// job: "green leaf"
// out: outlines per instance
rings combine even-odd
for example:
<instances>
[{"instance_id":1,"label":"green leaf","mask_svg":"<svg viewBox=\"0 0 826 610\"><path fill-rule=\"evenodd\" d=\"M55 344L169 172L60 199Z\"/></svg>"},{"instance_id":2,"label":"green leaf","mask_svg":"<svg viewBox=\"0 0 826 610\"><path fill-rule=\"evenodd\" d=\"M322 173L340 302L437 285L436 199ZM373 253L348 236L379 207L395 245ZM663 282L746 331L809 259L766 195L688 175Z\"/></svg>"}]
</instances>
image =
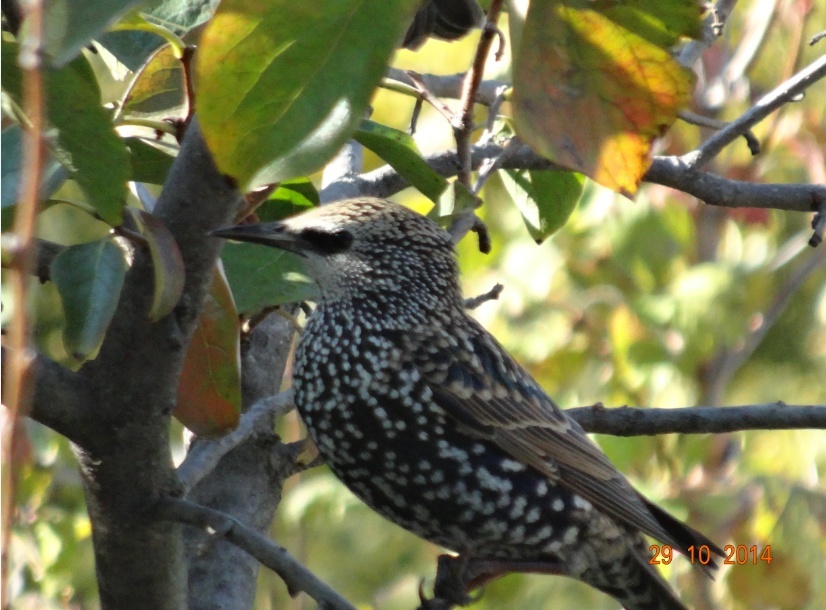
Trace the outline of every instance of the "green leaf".
<instances>
[{"instance_id":1,"label":"green leaf","mask_svg":"<svg viewBox=\"0 0 826 610\"><path fill-rule=\"evenodd\" d=\"M83 361L96 352L100 345L117 306L127 267L122 250L106 238L98 241L67 247L52 262L50 276L57 288L62 301L65 318L63 338L66 349L76 360Z\"/></svg>"},{"instance_id":2,"label":"green leaf","mask_svg":"<svg viewBox=\"0 0 826 610\"><path fill-rule=\"evenodd\" d=\"M583 191L584 177L580 174L563 171L541 170L506 170L500 174L507 190L522 214L525 223L531 235L537 243L541 243L565 224L575 208Z\"/></svg>"},{"instance_id":3,"label":"green leaf","mask_svg":"<svg viewBox=\"0 0 826 610\"><path fill-rule=\"evenodd\" d=\"M45 53L52 58L52 64L59 67L74 59L84 47L116 21L133 6L139 4L141 0L52 0L45 3Z\"/></svg>"},{"instance_id":4,"label":"green leaf","mask_svg":"<svg viewBox=\"0 0 826 610\"><path fill-rule=\"evenodd\" d=\"M238 315L226 279L217 266L203 310L187 351L178 385L176 406L172 414L188 428L199 435L213 435L223 433L237 426L241 410L240 365L240 327Z\"/></svg>"},{"instance_id":5,"label":"green leaf","mask_svg":"<svg viewBox=\"0 0 826 610\"><path fill-rule=\"evenodd\" d=\"M70 172L87 197L89 203L103 220L113 225L120 224L126 194L126 185L130 172L128 153L124 144L115 132L111 119L100 104L100 93L94 79L90 79L90 66L83 56L60 69L45 72L47 113L50 123L57 128L57 139L51 144L54 155ZM2 86L22 106L22 77L17 61L18 48L14 43L2 42Z\"/></svg>"},{"instance_id":6,"label":"green leaf","mask_svg":"<svg viewBox=\"0 0 826 610\"><path fill-rule=\"evenodd\" d=\"M517 134L538 152L556 163L582 173L603 185L628 196L634 195L649 164L652 144L675 120L679 111L689 102L694 76L671 56L671 46L682 36L695 36L699 32L700 12L694 0L663 0L659 2L591 2L587 0L550 0L543 2L532 2L525 20L521 43L515 57L513 108Z\"/></svg>"},{"instance_id":7,"label":"green leaf","mask_svg":"<svg viewBox=\"0 0 826 610\"><path fill-rule=\"evenodd\" d=\"M131 169L131 181L162 185L166 182L166 178L174 160L173 156L164 152L157 146L153 145L138 137L130 137L123 140L128 148L130 155Z\"/></svg>"},{"instance_id":8,"label":"green leaf","mask_svg":"<svg viewBox=\"0 0 826 610\"><path fill-rule=\"evenodd\" d=\"M136 208L128 207L129 211L147 242L153 264L154 278L154 287L153 300L148 317L153 321L159 320L171 312L179 301L183 291L185 276L184 262L176 241L169 230L158 218L147 212Z\"/></svg>"},{"instance_id":9,"label":"green leaf","mask_svg":"<svg viewBox=\"0 0 826 610\"><path fill-rule=\"evenodd\" d=\"M396 170L413 186L436 204L447 187L448 181L429 166L422 156L412 137L406 133L365 119L353 137L361 144L372 151Z\"/></svg>"},{"instance_id":10,"label":"green leaf","mask_svg":"<svg viewBox=\"0 0 826 610\"><path fill-rule=\"evenodd\" d=\"M203 34L197 55L198 111L204 135L220 170L235 179L244 190L318 170L340 147L359 125L374 88L380 79L418 0L317 0L310 2L259 0L224 0Z\"/></svg>"},{"instance_id":11,"label":"green leaf","mask_svg":"<svg viewBox=\"0 0 826 610\"><path fill-rule=\"evenodd\" d=\"M304 269L303 259L295 254L255 244L228 242L223 249L222 256L225 271L239 312L243 313L254 312L268 306L314 299L317 295L317 287L308 277Z\"/></svg>"},{"instance_id":12,"label":"green leaf","mask_svg":"<svg viewBox=\"0 0 826 610\"><path fill-rule=\"evenodd\" d=\"M449 220L469 209L474 209L479 206L480 200L461 183L457 181L449 182L449 185L437 199L434 208L427 214L431 219L444 221Z\"/></svg>"},{"instance_id":13,"label":"green leaf","mask_svg":"<svg viewBox=\"0 0 826 610\"><path fill-rule=\"evenodd\" d=\"M310 180L306 178L299 178L294 180L281 182L278 187L263 204L256 209L256 213L260 222L271 222L280 220L300 213L318 205L319 201L318 193Z\"/></svg>"}]
</instances>

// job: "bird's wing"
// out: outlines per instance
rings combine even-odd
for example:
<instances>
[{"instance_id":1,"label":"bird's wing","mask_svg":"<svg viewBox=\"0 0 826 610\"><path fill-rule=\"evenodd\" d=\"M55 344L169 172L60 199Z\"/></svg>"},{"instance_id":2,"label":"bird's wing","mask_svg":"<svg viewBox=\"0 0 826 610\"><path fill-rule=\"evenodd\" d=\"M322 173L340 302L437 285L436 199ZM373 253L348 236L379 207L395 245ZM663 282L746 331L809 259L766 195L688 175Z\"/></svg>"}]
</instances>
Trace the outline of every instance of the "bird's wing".
<instances>
[{"instance_id":1,"label":"bird's wing","mask_svg":"<svg viewBox=\"0 0 826 610\"><path fill-rule=\"evenodd\" d=\"M513 457L588 500L595 508L622 523L684 551L688 545L711 543L708 539L658 508L653 510L652 505L639 494L574 420L566 415L518 363L475 321L469 318L469 332L460 337L445 333L437 339L419 343L416 352L416 365L433 394L433 399L469 434L492 441Z\"/></svg>"}]
</instances>

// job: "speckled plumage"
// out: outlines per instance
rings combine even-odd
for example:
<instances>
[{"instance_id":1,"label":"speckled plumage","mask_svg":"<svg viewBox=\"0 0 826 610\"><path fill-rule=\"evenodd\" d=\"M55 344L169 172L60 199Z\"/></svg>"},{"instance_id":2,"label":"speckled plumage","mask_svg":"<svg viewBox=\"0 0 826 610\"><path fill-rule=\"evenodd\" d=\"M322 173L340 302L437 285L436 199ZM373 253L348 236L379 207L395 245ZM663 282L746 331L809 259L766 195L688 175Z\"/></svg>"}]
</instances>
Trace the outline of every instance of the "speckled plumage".
<instances>
[{"instance_id":1,"label":"speckled plumage","mask_svg":"<svg viewBox=\"0 0 826 610\"><path fill-rule=\"evenodd\" d=\"M428 540L476 560L495 560L508 571L529 570L567 575L599 588L633 610L685 608L651 564L643 532L678 550L694 544L716 545L641 497L577 425L464 309L451 237L431 221L396 204L376 199L359 199L335 203L280 223L227 229L217 234L297 251L307 257L307 267L319 286L321 297L300 338L293 370L296 406L329 467L359 498L391 521Z\"/></svg>"}]
</instances>

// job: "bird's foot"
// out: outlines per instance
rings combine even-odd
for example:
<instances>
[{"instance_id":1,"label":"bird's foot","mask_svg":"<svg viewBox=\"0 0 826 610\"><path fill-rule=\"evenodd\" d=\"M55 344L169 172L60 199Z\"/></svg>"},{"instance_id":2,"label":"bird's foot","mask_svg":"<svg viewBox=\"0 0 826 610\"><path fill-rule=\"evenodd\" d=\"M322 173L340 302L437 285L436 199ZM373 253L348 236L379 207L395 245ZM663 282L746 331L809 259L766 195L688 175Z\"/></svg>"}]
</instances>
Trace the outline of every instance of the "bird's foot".
<instances>
[{"instance_id":1,"label":"bird's foot","mask_svg":"<svg viewBox=\"0 0 826 610\"><path fill-rule=\"evenodd\" d=\"M427 598L420 584L419 595L421 604L417 610L449 610L457 606L465 606L478 600L482 593L471 596L468 592L476 587L468 585L468 568L474 561L466 556L453 556L444 554L438 557L437 569L432 598Z\"/></svg>"}]
</instances>

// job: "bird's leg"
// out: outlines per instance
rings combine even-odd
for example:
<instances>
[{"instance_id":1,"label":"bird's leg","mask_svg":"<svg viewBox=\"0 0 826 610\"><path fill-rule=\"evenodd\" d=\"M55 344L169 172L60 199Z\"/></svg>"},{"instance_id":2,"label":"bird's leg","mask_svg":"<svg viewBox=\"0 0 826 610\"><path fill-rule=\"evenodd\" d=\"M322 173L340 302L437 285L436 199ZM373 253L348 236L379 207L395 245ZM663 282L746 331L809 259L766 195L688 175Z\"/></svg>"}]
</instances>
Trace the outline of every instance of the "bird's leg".
<instances>
[{"instance_id":1,"label":"bird's leg","mask_svg":"<svg viewBox=\"0 0 826 610\"><path fill-rule=\"evenodd\" d=\"M434 585L434 598L426 599L420 588L421 605L418 610L447 610L455 606L465 606L479 599L481 592L475 596L471 596L469 592L484 586L496 579L511 573L565 574L562 565L548 561L511 561L475 558L467 555L440 555L438 559L436 579Z\"/></svg>"}]
</instances>

